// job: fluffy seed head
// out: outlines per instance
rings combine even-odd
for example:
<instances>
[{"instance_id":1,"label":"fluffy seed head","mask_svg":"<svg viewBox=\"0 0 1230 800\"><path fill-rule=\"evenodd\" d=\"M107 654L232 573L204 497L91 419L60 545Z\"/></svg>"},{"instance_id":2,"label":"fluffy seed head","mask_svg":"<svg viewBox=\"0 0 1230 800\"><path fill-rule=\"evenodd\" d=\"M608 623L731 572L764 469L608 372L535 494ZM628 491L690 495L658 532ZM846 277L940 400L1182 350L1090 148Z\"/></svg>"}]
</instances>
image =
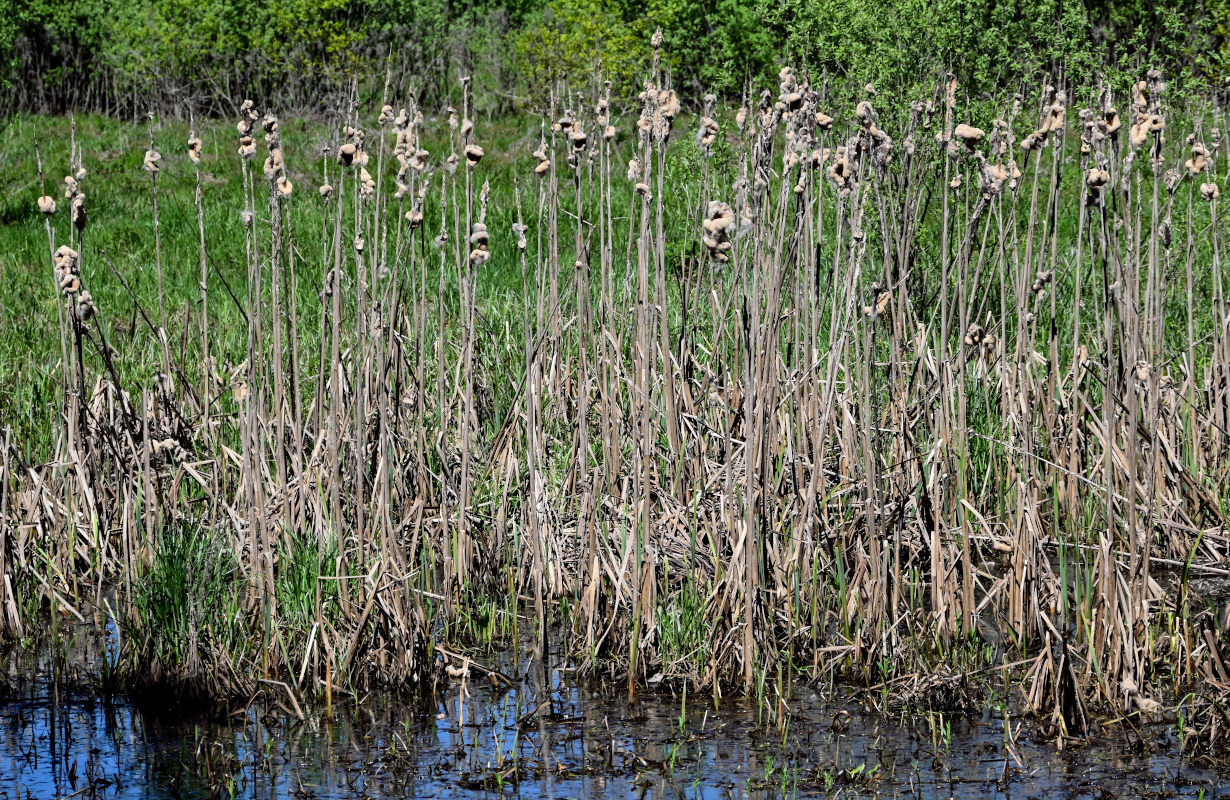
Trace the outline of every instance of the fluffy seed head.
<instances>
[{"instance_id":1,"label":"fluffy seed head","mask_svg":"<svg viewBox=\"0 0 1230 800\"><path fill-rule=\"evenodd\" d=\"M979 144L980 144L985 136L985 132L981 129L965 124L958 124L954 130L953 134L958 139L968 148L972 150Z\"/></svg>"},{"instance_id":2,"label":"fluffy seed head","mask_svg":"<svg viewBox=\"0 0 1230 800\"><path fill-rule=\"evenodd\" d=\"M45 195L38 198L38 208L41 213L48 216L53 215L56 211L56 202L52 197Z\"/></svg>"}]
</instances>

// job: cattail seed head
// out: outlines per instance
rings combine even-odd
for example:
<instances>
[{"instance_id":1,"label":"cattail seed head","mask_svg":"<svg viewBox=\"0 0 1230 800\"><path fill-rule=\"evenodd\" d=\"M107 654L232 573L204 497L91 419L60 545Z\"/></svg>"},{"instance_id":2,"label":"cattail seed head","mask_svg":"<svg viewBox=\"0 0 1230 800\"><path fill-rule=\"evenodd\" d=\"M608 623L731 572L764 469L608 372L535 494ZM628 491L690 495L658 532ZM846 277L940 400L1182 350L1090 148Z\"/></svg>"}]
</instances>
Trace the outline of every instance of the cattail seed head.
<instances>
[{"instance_id":1,"label":"cattail seed head","mask_svg":"<svg viewBox=\"0 0 1230 800\"><path fill-rule=\"evenodd\" d=\"M78 193L72 200L70 209L72 224L80 231L84 229L87 223L87 215L85 207L85 201L86 197L84 193Z\"/></svg>"},{"instance_id":2,"label":"cattail seed head","mask_svg":"<svg viewBox=\"0 0 1230 800\"><path fill-rule=\"evenodd\" d=\"M1035 297L1042 295L1050 284L1054 274L1052 270L1044 270L1037 276L1031 286L1031 290Z\"/></svg>"},{"instance_id":3,"label":"cattail seed head","mask_svg":"<svg viewBox=\"0 0 1230 800\"><path fill-rule=\"evenodd\" d=\"M1219 189L1217 183L1203 183L1200 188L1202 198L1206 201L1213 201L1219 197Z\"/></svg>"},{"instance_id":4,"label":"cattail seed head","mask_svg":"<svg viewBox=\"0 0 1230 800\"><path fill-rule=\"evenodd\" d=\"M83 290L78 294L75 310L75 314L78 320L83 323L92 318L96 310L93 301L92 297L89 292Z\"/></svg>"},{"instance_id":5,"label":"cattail seed head","mask_svg":"<svg viewBox=\"0 0 1230 800\"><path fill-rule=\"evenodd\" d=\"M65 199L71 200L79 191L78 181L72 176L66 176L63 181L65 188L64 195Z\"/></svg>"},{"instance_id":6,"label":"cattail seed head","mask_svg":"<svg viewBox=\"0 0 1230 800\"><path fill-rule=\"evenodd\" d=\"M153 150L146 150L143 162L145 170L154 175L160 171L159 163L161 159L160 154Z\"/></svg>"},{"instance_id":7,"label":"cattail seed head","mask_svg":"<svg viewBox=\"0 0 1230 800\"><path fill-rule=\"evenodd\" d=\"M193 135L188 140L188 155L193 164L199 164L201 159L202 153L203 143L201 139Z\"/></svg>"},{"instance_id":8,"label":"cattail seed head","mask_svg":"<svg viewBox=\"0 0 1230 800\"><path fill-rule=\"evenodd\" d=\"M293 190L293 183L284 175L278 178L276 183L278 195L283 198L289 197Z\"/></svg>"},{"instance_id":9,"label":"cattail seed head","mask_svg":"<svg viewBox=\"0 0 1230 800\"><path fill-rule=\"evenodd\" d=\"M239 154L244 161L249 161L255 157L257 149L256 141L250 136L245 135L240 140L240 145L238 149Z\"/></svg>"},{"instance_id":10,"label":"cattail seed head","mask_svg":"<svg viewBox=\"0 0 1230 800\"><path fill-rule=\"evenodd\" d=\"M972 150L980 144L985 136L985 132L981 129L965 124L958 124L952 134L968 148Z\"/></svg>"},{"instance_id":11,"label":"cattail seed head","mask_svg":"<svg viewBox=\"0 0 1230 800\"><path fill-rule=\"evenodd\" d=\"M471 144L466 147L464 152L468 166L472 168L476 166L482 159L484 155L483 150L479 145Z\"/></svg>"},{"instance_id":12,"label":"cattail seed head","mask_svg":"<svg viewBox=\"0 0 1230 800\"><path fill-rule=\"evenodd\" d=\"M1207 148L1203 145L1199 143L1192 144L1192 157L1186 161L1184 166L1193 177L1202 173L1206 170L1209 164L1208 158L1209 154Z\"/></svg>"},{"instance_id":13,"label":"cattail seed head","mask_svg":"<svg viewBox=\"0 0 1230 800\"><path fill-rule=\"evenodd\" d=\"M56 213L56 202L52 197L45 195L38 197L38 207L40 212L48 217Z\"/></svg>"},{"instance_id":14,"label":"cattail seed head","mask_svg":"<svg viewBox=\"0 0 1230 800\"><path fill-rule=\"evenodd\" d=\"M351 166L354 162L358 149L356 144L352 142L346 142L339 147L338 156L338 163L345 167Z\"/></svg>"},{"instance_id":15,"label":"cattail seed head","mask_svg":"<svg viewBox=\"0 0 1230 800\"><path fill-rule=\"evenodd\" d=\"M326 200L330 198L333 191L332 186L328 184L324 184L318 187L318 191L321 197Z\"/></svg>"}]
</instances>

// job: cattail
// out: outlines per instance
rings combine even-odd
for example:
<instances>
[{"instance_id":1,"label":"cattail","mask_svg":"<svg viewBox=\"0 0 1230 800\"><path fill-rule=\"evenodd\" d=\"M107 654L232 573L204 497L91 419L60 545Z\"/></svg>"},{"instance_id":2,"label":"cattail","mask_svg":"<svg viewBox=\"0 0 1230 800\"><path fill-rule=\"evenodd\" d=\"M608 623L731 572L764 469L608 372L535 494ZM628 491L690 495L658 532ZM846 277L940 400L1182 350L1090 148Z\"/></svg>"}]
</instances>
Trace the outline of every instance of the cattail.
<instances>
[{"instance_id":1,"label":"cattail","mask_svg":"<svg viewBox=\"0 0 1230 800\"><path fill-rule=\"evenodd\" d=\"M353 240L353 244L354 250L358 253L363 253L365 246L365 242L364 238L360 235L356 235Z\"/></svg>"},{"instance_id":2,"label":"cattail","mask_svg":"<svg viewBox=\"0 0 1230 800\"><path fill-rule=\"evenodd\" d=\"M161 159L160 154L153 150L146 150L143 161L145 170L153 174L157 174L160 170L159 163Z\"/></svg>"},{"instance_id":3,"label":"cattail","mask_svg":"<svg viewBox=\"0 0 1230 800\"><path fill-rule=\"evenodd\" d=\"M95 308L92 297L89 292L83 290L78 294L75 310L75 314L78 320L83 323L91 319L95 312Z\"/></svg>"},{"instance_id":4,"label":"cattail","mask_svg":"<svg viewBox=\"0 0 1230 800\"><path fill-rule=\"evenodd\" d=\"M1197 176L1206 170L1209 164L1208 158L1209 154L1207 148L1202 144L1196 143L1192 145L1192 157L1186 161L1184 165L1190 175Z\"/></svg>"},{"instance_id":5,"label":"cattail","mask_svg":"<svg viewBox=\"0 0 1230 800\"><path fill-rule=\"evenodd\" d=\"M519 222L513 224L512 229L514 234L517 238L517 248L522 251L525 251L527 247L527 240L526 235L529 227L524 224Z\"/></svg>"},{"instance_id":6,"label":"cattail","mask_svg":"<svg viewBox=\"0 0 1230 800\"><path fill-rule=\"evenodd\" d=\"M748 115L748 111L746 107L741 107L736 114L735 120L737 129L742 133L744 129ZM816 116L819 118L819 114Z\"/></svg>"},{"instance_id":7,"label":"cattail","mask_svg":"<svg viewBox=\"0 0 1230 800\"><path fill-rule=\"evenodd\" d=\"M199 164L201 160L202 154L203 143L201 139L194 135L188 139L188 155L193 164Z\"/></svg>"},{"instance_id":8,"label":"cattail","mask_svg":"<svg viewBox=\"0 0 1230 800\"><path fill-rule=\"evenodd\" d=\"M345 167L351 166L354 162L355 157L358 150L357 145L352 142L346 142L339 148L338 157L338 163Z\"/></svg>"},{"instance_id":9,"label":"cattail","mask_svg":"<svg viewBox=\"0 0 1230 800\"><path fill-rule=\"evenodd\" d=\"M57 206L55 201L52 197L45 195L38 197L38 207L40 212L46 216L50 216L55 214Z\"/></svg>"},{"instance_id":10,"label":"cattail","mask_svg":"<svg viewBox=\"0 0 1230 800\"><path fill-rule=\"evenodd\" d=\"M252 211L248 210L244 210L241 214L241 221L244 227L248 229L252 227L254 220L254 215Z\"/></svg>"},{"instance_id":11,"label":"cattail","mask_svg":"<svg viewBox=\"0 0 1230 800\"><path fill-rule=\"evenodd\" d=\"M290 196L293 190L293 183L283 175L278 178L277 183L277 189L279 196L285 198Z\"/></svg>"},{"instance_id":12,"label":"cattail","mask_svg":"<svg viewBox=\"0 0 1230 800\"><path fill-rule=\"evenodd\" d=\"M405 213L405 217L411 230L415 230L421 225L424 220L424 211L420 208L417 207Z\"/></svg>"},{"instance_id":13,"label":"cattail","mask_svg":"<svg viewBox=\"0 0 1230 800\"><path fill-rule=\"evenodd\" d=\"M980 144L985 136L985 132L981 129L965 124L958 124L953 132L954 137L961 141L968 149L973 150Z\"/></svg>"},{"instance_id":14,"label":"cattail","mask_svg":"<svg viewBox=\"0 0 1230 800\"><path fill-rule=\"evenodd\" d=\"M72 223L79 231L83 230L87 223L87 216L85 206L85 201L86 197L84 193L78 193L72 200L70 210Z\"/></svg>"},{"instance_id":15,"label":"cattail","mask_svg":"<svg viewBox=\"0 0 1230 800\"><path fill-rule=\"evenodd\" d=\"M79 255L77 252L66 245L61 245L55 252L53 256L53 264L57 274L75 272L78 263Z\"/></svg>"},{"instance_id":16,"label":"cattail","mask_svg":"<svg viewBox=\"0 0 1230 800\"><path fill-rule=\"evenodd\" d=\"M827 132L831 130L833 126L834 120L832 117L822 112L816 111L815 118L816 126L819 130Z\"/></svg>"},{"instance_id":17,"label":"cattail","mask_svg":"<svg viewBox=\"0 0 1230 800\"><path fill-rule=\"evenodd\" d=\"M716 201L711 201L708 206L706 217L702 224L704 233L703 241L709 252L710 258L719 263L725 263L729 261L729 252L732 248L732 244L728 239L728 233L734 227L735 221L734 212L729 204Z\"/></svg>"},{"instance_id":18,"label":"cattail","mask_svg":"<svg viewBox=\"0 0 1230 800\"><path fill-rule=\"evenodd\" d=\"M970 323L963 340L966 346L973 347L979 346L984 340L985 333L983 327L976 323Z\"/></svg>"},{"instance_id":19,"label":"cattail","mask_svg":"<svg viewBox=\"0 0 1230 800\"><path fill-rule=\"evenodd\" d=\"M1053 278L1053 270L1043 270L1035 279L1031 286L1031 290L1036 298L1041 296L1046 290Z\"/></svg>"},{"instance_id":20,"label":"cattail","mask_svg":"<svg viewBox=\"0 0 1230 800\"><path fill-rule=\"evenodd\" d=\"M249 388L247 382L241 381L233 387L233 397L236 402L242 404L249 398Z\"/></svg>"},{"instance_id":21,"label":"cattail","mask_svg":"<svg viewBox=\"0 0 1230 800\"><path fill-rule=\"evenodd\" d=\"M835 185L842 196L848 195L853 189L856 178L850 164L849 149L845 146L840 146L835 151L833 164L828 169L828 177Z\"/></svg>"},{"instance_id":22,"label":"cattail","mask_svg":"<svg viewBox=\"0 0 1230 800\"><path fill-rule=\"evenodd\" d=\"M863 306L865 316L872 318L877 318L887 310L892 293L877 282L871 287L872 303L868 305Z\"/></svg>"},{"instance_id":23,"label":"cattail","mask_svg":"<svg viewBox=\"0 0 1230 800\"><path fill-rule=\"evenodd\" d=\"M64 195L65 199L71 200L79 191L78 181L72 176L66 176L63 181L65 188Z\"/></svg>"},{"instance_id":24,"label":"cattail","mask_svg":"<svg viewBox=\"0 0 1230 800\"><path fill-rule=\"evenodd\" d=\"M635 193L647 199L651 198L650 189L647 183L639 182L635 184L634 189Z\"/></svg>"},{"instance_id":25,"label":"cattail","mask_svg":"<svg viewBox=\"0 0 1230 800\"><path fill-rule=\"evenodd\" d=\"M271 178L276 174L282 171L283 165L281 151L276 149L270 152L263 164L263 172L265 176Z\"/></svg>"},{"instance_id":26,"label":"cattail","mask_svg":"<svg viewBox=\"0 0 1230 800\"><path fill-rule=\"evenodd\" d=\"M878 121L878 117L873 107L869 101L864 100L858 103L856 110L856 115L860 123L866 128L873 127Z\"/></svg>"},{"instance_id":27,"label":"cattail","mask_svg":"<svg viewBox=\"0 0 1230 800\"><path fill-rule=\"evenodd\" d=\"M388 104L382 106L378 119L378 124L383 125L394 120L394 109Z\"/></svg>"},{"instance_id":28,"label":"cattail","mask_svg":"<svg viewBox=\"0 0 1230 800\"><path fill-rule=\"evenodd\" d=\"M981 152L975 154L979 173L979 187L983 196L989 199L999 194L1008 178L1008 171L1000 164L989 163Z\"/></svg>"},{"instance_id":29,"label":"cattail","mask_svg":"<svg viewBox=\"0 0 1230 800\"><path fill-rule=\"evenodd\" d=\"M1040 148L1045 143L1045 134L1035 131L1022 139L1021 144L1021 149L1027 152Z\"/></svg>"},{"instance_id":30,"label":"cattail","mask_svg":"<svg viewBox=\"0 0 1230 800\"><path fill-rule=\"evenodd\" d=\"M1099 189L1105 186L1109 181L1109 174L1107 170L1094 167L1089 170L1087 174L1086 181L1087 186L1091 189Z\"/></svg>"},{"instance_id":31,"label":"cattail","mask_svg":"<svg viewBox=\"0 0 1230 800\"><path fill-rule=\"evenodd\" d=\"M697 137L698 145L705 154L709 155L719 133L719 127L715 120L707 116L702 116Z\"/></svg>"},{"instance_id":32,"label":"cattail","mask_svg":"<svg viewBox=\"0 0 1230 800\"><path fill-rule=\"evenodd\" d=\"M1217 183L1203 183L1200 188L1201 195L1203 199L1210 202L1218 198L1219 194L1219 189Z\"/></svg>"},{"instance_id":33,"label":"cattail","mask_svg":"<svg viewBox=\"0 0 1230 800\"><path fill-rule=\"evenodd\" d=\"M245 135L240 140L240 145L238 149L239 154L244 161L249 161L255 157L257 149L256 141L250 136Z\"/></svg>"},{"instance_id":34,"label":"cattail","mask_svg":"<svg viewBox=\"0 0 1230 800\"><path fill-rule=\"evenodd\" d=\"M1118 111L1112 107L1107 107L1103 113L1103 117L1105 124L1107 134L1113 136L1120 128L1122 123Z\"/></svg>"},{"instance_id":35,"label":"cattail","mask_svg":"<svg viewBox=\"0 0 1230 800\"><path fill-rule=\"evenodd\" d=\"M464 153L466 160L468 166L472 168L476 166L480 162L484 155L484 151L479 145L471 144L465 147Z\"/></svg>"},{"instance_id":36,"label":"cattail","mask_svg":"<svg viewBox=\"0 0 1230 800\"><path fill-rule=\"evenodd\" d=\"M332 186L328 184L323 184L317 189L321 197L326 200L330 198L333 191Z\"/></svg>"},{"instance_id":37,"label":"cattail","mask_svg":"<svg viewBox=\"0 0 1230 800\"><path fill-rule=\"evenodd\" d=\"M572 131L569 137L572 144L574 153L578 154L584 151L587 143L587 135L578 127Z\"/></svg>"},{"instance_id":38,"label":"cattail","mask_svg":"<svg viewBox=\"0 0 1230 800\"><path fill-rule=\"evenodd\" d=\"M445 161L446 170L451 174L455 174L459 161L459 159L456 153L451 153Z\"/></svg>"}]
</instances>

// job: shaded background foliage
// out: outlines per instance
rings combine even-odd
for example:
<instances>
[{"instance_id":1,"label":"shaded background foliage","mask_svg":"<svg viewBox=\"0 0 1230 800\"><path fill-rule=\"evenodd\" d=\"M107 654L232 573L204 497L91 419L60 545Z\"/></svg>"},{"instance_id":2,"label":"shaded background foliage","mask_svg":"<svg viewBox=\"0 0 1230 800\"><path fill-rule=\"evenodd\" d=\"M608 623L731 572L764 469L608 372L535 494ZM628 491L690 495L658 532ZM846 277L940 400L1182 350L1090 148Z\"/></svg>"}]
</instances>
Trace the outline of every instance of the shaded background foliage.
<instances>
[{"instance_id":1,"label":"shaded background foliage","mask_svg":"<svg viewBox=\"0 0 1230 800\"><path fill-rule=\"evenodd\" d=\"M485 111L499 113L520 104L542 102L544 88L565 81L573 89L589 89L597 66L614 82L617 97L634 94L649 59L648 35L659 26L665 31L674 83L690 101L711 89L730 97L767 85L782 62L858 87L869 81L895 97L931 89L936 73L951 68L971 96L989 95L1040 76L1065 75L1074 86L1102 79L1117 83L1136 77L1147 66L1162 66L1173 84L1221 79L1230 25L1230 0L1078 0L701 0L71 0L3 0L0 4L0 109L48 113L74 109L133 115L154 108L166 113L230 114L238 100L249 95L263 104L298 110L336 106L358 74L366 97L381 94L385 75L394 87L411 87L425 103L444 100L460 74L472 74L488 92Z\"/></svg>"}]
</instances>

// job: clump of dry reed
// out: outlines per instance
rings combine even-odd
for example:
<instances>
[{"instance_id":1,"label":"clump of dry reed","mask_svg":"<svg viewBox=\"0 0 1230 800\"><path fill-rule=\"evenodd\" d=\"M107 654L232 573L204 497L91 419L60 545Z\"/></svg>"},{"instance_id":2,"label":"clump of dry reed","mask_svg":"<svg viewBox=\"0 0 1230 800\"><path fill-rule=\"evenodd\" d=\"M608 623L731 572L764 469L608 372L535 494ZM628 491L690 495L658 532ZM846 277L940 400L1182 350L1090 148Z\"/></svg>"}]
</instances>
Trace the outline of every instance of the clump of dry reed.
<instances>
[{"instance_id":1,"label":"clump of dry reed","mask_svg":"<svg viewBox=\"0 0 1230 800\"><path fill-rule=\"evenodd\" d=\"M374 682L421 684L436 674L429 644L493 595L514 627L527 614L540 656L558 640L587 669L626 676L630 692L656 672L720 692L737 684L786 714L790 677L848 675L912 704L929 694L965 709L969 676L1002 669L1020 689L1017 703L1061 743L1084 734L1098 709L1145 716L1186 704L1195 747L1223 741L1229 613L1204 602L1225 578L1230 335L1220 259L1219 144L1168 145L1164 82L1154 73L1135 87L1126 138L1108 91L1068 129L1069 88L1041 87L1035 118L1020 107L984 128L957 122L959 86L948 77L930 99L888 116L870 91L849 111L820 109L823 94L790 69L723 128L714 98L704 99L695 138L672 133L682 105L657 54L629 129L612 118L608 85L586 99L559 93L543 112L536 149L519 162L511 231L496 225L466 80L447 116L448 154L424 150L422 114L383 103L370 131L352 108L324 156L318 195L292 193L276 120L266 116L265 186L253 174L257 112L245 102L238 127L248 261L248 358L228 374L169 362L152 387L127 386L106 357L72 360L62 458L22 479L3 505L11 564L26 558L35 529L98 554L89 581L128 583L171 520L224 531L246 582L244 611L264 638L257 678L312 692ZM481 316L484 272L497 257L521 265L519 364L498 371ZM317 578L312 613L292 621L277 607L294 533L337 551ZM319 334L301 327L296 270L313 272L320 287ZM695 146L704 166L687 192L667 181L669 151ZM77 251L53 248L58 289L83 299ZM287 206L318 203L326 220L319 232L291 231ZM201 362L211 362L201 189ZM1063 162L1075 152L1082 202L1067 207ZM76 347L94 337L91 303L71 317ZM499 418L491 415L491 381L515 375ZM1167 308L1188 309L1182 337L1167 331ZM48 602L67 604L61 576L47 581ZM736 156L719 168L711 156L721 136ZM307 349L319 351L319 373L303 372ZM51 242L55 205L41 198ZM1211 307L1212 322L1196 324L1196 304ZM203 148L193 136L187 156L195 168Z\"/></svg>"}]
</instances>

